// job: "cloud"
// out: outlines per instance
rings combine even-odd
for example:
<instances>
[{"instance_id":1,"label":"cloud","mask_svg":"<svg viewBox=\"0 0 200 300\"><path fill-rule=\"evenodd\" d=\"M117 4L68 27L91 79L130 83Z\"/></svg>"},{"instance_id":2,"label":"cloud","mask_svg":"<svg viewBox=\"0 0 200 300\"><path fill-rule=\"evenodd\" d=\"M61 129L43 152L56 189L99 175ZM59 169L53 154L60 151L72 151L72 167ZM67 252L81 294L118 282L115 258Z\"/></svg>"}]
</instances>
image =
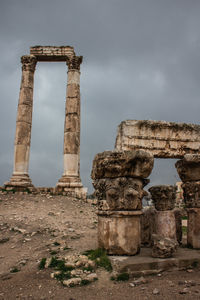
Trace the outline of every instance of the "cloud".
<instances>
[{"instance_id":1,"label":"cloud","mask_svg":"<svg viewBox=\"0 0 200 300\"><path fill-rule=\"evenodd\" d=\"M1 36L0 79L0 97L1 101L0 120L0 136L1 140L0 155L0 184L9 179L12 173L12 165L16 115L21 73L20 56L29 53L29 47L37 44L46 45L69 45L74 46L77 55L83 55L84 59L81 68L81 100L82 104L81 127L81 176L84 184L92 190L90 176L93 158L96 153L114 149L117 127L122 120L131 119L150 119L182 122L199 123L200 98L200 21L199 17L200 1L172 0L167 1L145 0L136 1L130 0L121 1L117 0L103 1L95 0L60 0L56 1L50 0L34 1L26 0L5 0L0 2L0 30ZM38 63L35 75L34 104L30 166L30 175L35 185L55 185L62 174L62 161L66 83L67 77L65 64L51 63ZM168 163L156 162L155 171L151 178L153 183L174 183L177 179L173 161Z\"/></svg>"}]
</instances>

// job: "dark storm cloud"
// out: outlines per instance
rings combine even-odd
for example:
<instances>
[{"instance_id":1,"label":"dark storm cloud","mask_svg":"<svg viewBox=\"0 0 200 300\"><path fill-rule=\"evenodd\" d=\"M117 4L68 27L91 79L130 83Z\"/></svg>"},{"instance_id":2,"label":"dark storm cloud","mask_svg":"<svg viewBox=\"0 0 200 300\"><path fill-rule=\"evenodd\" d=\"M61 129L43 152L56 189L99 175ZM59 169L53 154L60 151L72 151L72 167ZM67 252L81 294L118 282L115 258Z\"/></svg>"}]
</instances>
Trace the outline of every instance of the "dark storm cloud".
<instances>
[{"instance_id":1,"label":"dark storm cloud","mask_svg":"<svg viewBox=\"0 0 200 300\"><path fill-rule=\"evenodd\" d=\"M81 174L83 182L87 187L91 184L89 180L92 160L96 153L113 148L118 124L124 119L152 119L184 122L199 123L200 97L200 17L200 1L172 0L121 1L117 0L102 1L88 0L59 0L55 1L47 0L36 1L22 0L2 0L0 4L0 31L1 43L0 72L1 76L0 87L1 102L0 123L1 146L0 151L0 185L10 177L12 171L13 148L16 113L21 73L20 56L28 53L30 45L72 45L78 55L83 55L84 59L81 69L82 126L81 139ZM41 64L37 66L35 77L34 106L30 169L30 174L34 184L39 185L54 185L62 173L63 121L64 116L66 73L67 69L64 64ZM176 172L173 167L173 160L169 168L170 162L157 162L152 178L152 183L158 183L161 177L165 183L174 183L177 179Z\"/></svg>"}]
</instances>

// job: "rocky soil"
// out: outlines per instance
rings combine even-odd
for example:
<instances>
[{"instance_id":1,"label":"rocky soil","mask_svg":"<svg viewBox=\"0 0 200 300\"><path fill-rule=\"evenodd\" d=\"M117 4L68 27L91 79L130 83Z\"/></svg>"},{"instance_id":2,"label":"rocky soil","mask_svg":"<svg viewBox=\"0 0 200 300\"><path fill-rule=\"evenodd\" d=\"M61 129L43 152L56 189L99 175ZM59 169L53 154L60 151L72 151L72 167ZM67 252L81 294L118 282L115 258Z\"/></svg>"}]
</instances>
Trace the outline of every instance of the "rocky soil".
<instances>
[{"instance_id":1,"label":"rocky soil","mask_svg":"<svg viewBox=\"0 0 200 300\"><path fill-rule=\"evenodd\" d=\"M38 267L43 257L47 258L47 262L52 256L63 257L75 257L87 250L97 248L97 227L96 206L90 203L61 196L41 195L28 195L6 194L0 193L0 299L24 299L91 300L104 300L139 299L143 300L152 299L200 299L200 269L166 272L155 276L151 276L136 278L131 278L127 281L110 281L111 273L100 267L96 268L94 272L85 271L84 276L88 276L94 279L99 278L87 285L80 285L73 287L66 286L54 278L55 270L48 267L40 270Z\"/></svg>"}]
</instances>

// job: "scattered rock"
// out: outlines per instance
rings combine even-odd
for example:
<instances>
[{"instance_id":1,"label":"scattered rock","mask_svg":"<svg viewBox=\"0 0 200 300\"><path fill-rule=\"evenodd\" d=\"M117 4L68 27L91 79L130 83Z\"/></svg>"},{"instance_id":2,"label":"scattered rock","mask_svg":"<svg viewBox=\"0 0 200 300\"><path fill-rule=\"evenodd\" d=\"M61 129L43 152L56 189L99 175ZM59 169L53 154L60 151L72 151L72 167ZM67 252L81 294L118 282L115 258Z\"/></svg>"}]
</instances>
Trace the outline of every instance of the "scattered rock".
<instances>
[{"instance_id":1,"label":"scattered rock","mask_svg":"<svg viewBox=\"0 0 200 300\"><path fill-rule=\"evenodd\" d=\"M143 276L133 281L133 284L136 286L143 284L146 284L148 282Z\"/></svg>"},{"instance_id":2,"label":"scattered rock","mask_svg":"<svg viewBox=\"0 0 200 300\"><path fill-rule=\"evenodd\" d=\"M82 280L82 279L78 277L79 278L73 278L66 280L63 281L63 285L68 287L72 287L78 285L80 285Z\"/></svg>"},{"instance_id":3,"label":"scattered rock","mask_svg":"<svg viewBox=\"0 0 200 300\"><path fill-rule=\"evenodd\" d=\"M187 294L189 292L188 288L185 288L181 291L179 291L179 294Z\"/></svg>"},{"instance_id":4,"label":"scattered rock","mask_svg":"<svg viewBox=\"0 0 200 300\"><path fill-rule=\"evenodd\" d=\"M96 273L92 273L88 275L84 278L90 282L97 280L98 280L98 277Z\"/></svg>"},{"instance_id":5,"label":"scattered rock","mask_svg":"<svg viewBox=\"0 0 200 300\"><path fill-rule=\"evenodd\" d=\"M154 294L152 295L158 295L160 293L158 289L156 288L155 288L152 293Z\"/></svg>"},{"instance_id":6,"label":"scattered rock","mask_svg":"<svg viewBox=\"0 0 200 300\"><path fill-rule=\"evenodd\" d=\"M153 243L152 253L152 257L163 258L167 258L172 257L174 253L177 249L177 242L174 240L169 238L165 238L161 236L154 234L153 237L154 245Z\"/></svg>"}]
</instances>

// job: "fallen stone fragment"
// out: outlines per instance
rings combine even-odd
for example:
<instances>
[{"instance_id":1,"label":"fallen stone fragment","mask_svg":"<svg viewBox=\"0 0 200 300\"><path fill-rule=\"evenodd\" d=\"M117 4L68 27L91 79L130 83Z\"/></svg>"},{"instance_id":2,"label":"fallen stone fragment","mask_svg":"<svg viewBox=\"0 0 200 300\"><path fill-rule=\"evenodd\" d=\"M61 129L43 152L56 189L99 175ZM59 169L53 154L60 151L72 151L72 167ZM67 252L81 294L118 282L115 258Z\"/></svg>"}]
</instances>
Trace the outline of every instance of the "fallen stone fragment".
<instances>
[{"instance_id":1,"label":"fallen stone fragment","mask_svg":"<svg viewBox=\"0 0 200 300\"><path fill-rule=\"evenodd\" d=\"M185 288L181 291L179 291L179 294L187 294L189 292L188 288Z\"/></svg>"},{"instance_id":2,"label":"fallen stone fragment","mask_svg":"<svg viewBox=\"0 0 200 300\"><path fill-rule=\"evenodd\" d=\"M141 277L133 281L133 284L136 285L146 284L148 282L142 275Z\"/></svg>"},{"instance_id":3,"label":"fallen stone fragment","mask_svg":"<svg viewBox=\"0 0 200 300\"><path fill-rule=\"evenodd\" d=\"M160 293L158 289L156 288L155 288L152 293L154 294L152 295L158 295Z\"/></svg>"},{"instance_id":4,"label":"fallen stone fragment","mask_svg":"<svg viewBox=\"0 0 200 300\"><path fill-rule=\"evenodd\" d=\"M68 287L72 287L78 285L80 285L82 280L82 279L78 277L79 278L73 278L66 280L63 281L63 285Z\"/></svg>"},{"instance_id":5,"label":"fallen stone fragment","mask_svg":"<svg viewBox=\"0 0 200 300\"><path fill-rule=\"evenodd\" d=\"M177 249L177 243L174 239L166 238L160 236L155 234L153 237L154 242L152 250L152 257L163 258L167 258L172 257L174 253Z\"/></svg>"},{"instance_id":6,"label":"fallen stone fragment","mask_svg":"<svg viewBox=\"0 0 200 300\"><path fill-rule=\"evenodd\" d=\"M90 282L92 282L98 279L98 277L96 273L92 273L88 275L84 278Z\"/></svg>"}]
</instances>

